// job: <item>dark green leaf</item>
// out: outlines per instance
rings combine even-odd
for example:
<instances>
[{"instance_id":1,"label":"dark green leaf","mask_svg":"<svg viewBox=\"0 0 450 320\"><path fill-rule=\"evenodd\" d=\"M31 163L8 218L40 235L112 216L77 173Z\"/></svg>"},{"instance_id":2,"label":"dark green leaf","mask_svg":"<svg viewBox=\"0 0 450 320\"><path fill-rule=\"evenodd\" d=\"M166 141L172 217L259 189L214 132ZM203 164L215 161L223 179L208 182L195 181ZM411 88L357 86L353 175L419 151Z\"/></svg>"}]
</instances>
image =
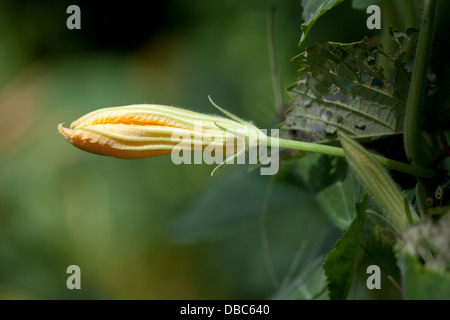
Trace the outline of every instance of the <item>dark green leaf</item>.
<instances>
[{"instance_id":1,"label":"dark green leaf","mask_svg":"<svg viewBox=\"0 0 450 320\"><path fill-rule=\"evenodd\" d=\"M366 10L368 6L373 5L377 5L382 1L380 0L352 0L352 7L355 9L362 10Z\"/></svg>"},{"instance_id":2,"label":"dark green leaf","mask_svg":"<svg viewBox=\"0 0 450 320\"><path fill-rule=\"evenodd\" d=\"M431 267L423 266L414 256L407 252L402 251L398 253L398 262L402 275L402 283L404 294L404 298L410 300L450 300L450 273Z\"/></svg>"},{"instance_id":3,"label":"dark green leaf","mask_svg":"<svg viewBox=\"0 0 450 320\"><path fill-rule=\"evenodd\" d=\"M323 269L321 267L323 260L323 258L311 262L304 267L293 281L271 298L273 299L292 300L310 300L312 299L317 300L328 299L327 290L326 291L327 285Z\"/></svg>"},{"instance_id":4,"label":"dark green leaf","mask_svg":"<svg viewBox=\"0 0 450 320\"><path fill-rule=\"evenodd\" d=\"M346 230L355 217L354 203L360 200L363 192L361 186L353 174L348 168L344 159L317 154L312 154L298 159L298 170L305 183L315 195L318 203L333 223L342 230Z\"/></svg>"},{"instance_id":5,"label":"dark green leaf","mask_svg":"<svg viewBox=\"0 0 450 320\"><path fill-rule=\"evenodd\" d=\"M176 240L184 242L193 242L208 239L216 239L222 237L239 228L243 227L245 223L262 212L266 200L267 202L266 213L281 212L292 210L302 210L314 212L320 211L310 194L299 188L288 184L274 183L272 187L269 186L273 177L261 176L256 172L249 173L244 169L228 173L205 189L196 201L187 206L173 222L171 230L173 236Z\"/></svg>"},{"instance_id":6,"label":"dark green leaf","mask_svg":"<svg viewBox=\"0 0 450 320\"><path fill-rule=\"evenodd\" d=\"M302 4L303 10L302 16L304 21L301 27L303 33L300 40L299 47L303 45L306 38L310 30L314 24L318 19L321 16L337 5L344 1L342 0L302 0Z\"/></svg>"},{"instance_id":7,"label":"dark green leaf","mask_svg":"<svg viewBox=\"0 0 450 320\"><path fill-rule=\"evenodd\" d=\"M403 233L398 243L398 262L402 276L402 282L405 299L450 299L450 235L448 231L450 230L450 220L449 216L444 216L439 219L429 219L422 222L411 227Z\"/></svg>"},{"instance_id":8,"label":"dark green leaf","mask_svg":"<svg viewBox=\"0 0 450 320\"><path fill-rule=\"evenodd\" d=\"M359 272L353 280L348 299L356 298L361 297L373 299L385 298L390 299L401 299L401 293L398 287L400 280L400 272L398 268L394 250L397 235L391 226L390 222L386 220L383 216L369 209L366 212L365 224L361 244L361 249L358 265ZM380 290L369 290L366 283L368 278L367 269L369 265L375 265L381 268L380 280L381 286Z\"/></svg>"},{"instance_id":9,"label":"dark green leaf","mask_svg":"<svg viewBox=\"0 0 450 320\"><path fill-rule=\"evenodd\" d=\"M366 194L363 200L355 205L357 216L347 230L343 234L341 238L337 241L335 249L328 254L324 263L323 266L328 283L329 298L341 300L346 298L354 275L356 270L357 262L364 229L365 212L368 204L368 198Z\"/></svg>"}]
</instances>

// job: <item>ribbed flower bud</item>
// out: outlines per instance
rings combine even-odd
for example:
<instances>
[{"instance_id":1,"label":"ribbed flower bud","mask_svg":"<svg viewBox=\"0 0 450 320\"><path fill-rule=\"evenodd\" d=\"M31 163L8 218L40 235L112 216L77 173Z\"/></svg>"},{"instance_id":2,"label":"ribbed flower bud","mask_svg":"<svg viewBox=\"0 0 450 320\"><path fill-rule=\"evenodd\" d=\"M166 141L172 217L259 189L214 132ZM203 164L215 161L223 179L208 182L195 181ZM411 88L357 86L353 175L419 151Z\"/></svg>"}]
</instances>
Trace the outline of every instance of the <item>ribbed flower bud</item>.
<instances>
[{"instance_id":1,"label":"ribbed flower bud","mask_svg":"<svg viewBox=\"0 0 450 320\"><path fill-rule=\"evenodd\" d=\"M259 129L248 123L216 116L207 115L178 108L161 105L134 105L99 109L83 116L74 122L67 128L60 124L58 130L71 144L85 151L97 154L112 156L117 158L132 159L158 156L170 154L175 146L192 151L202 151L207 147L225 155L231 155L243 150L249 145L249 141L254 141L261 137Z\"/></svg>"}]
</instances>

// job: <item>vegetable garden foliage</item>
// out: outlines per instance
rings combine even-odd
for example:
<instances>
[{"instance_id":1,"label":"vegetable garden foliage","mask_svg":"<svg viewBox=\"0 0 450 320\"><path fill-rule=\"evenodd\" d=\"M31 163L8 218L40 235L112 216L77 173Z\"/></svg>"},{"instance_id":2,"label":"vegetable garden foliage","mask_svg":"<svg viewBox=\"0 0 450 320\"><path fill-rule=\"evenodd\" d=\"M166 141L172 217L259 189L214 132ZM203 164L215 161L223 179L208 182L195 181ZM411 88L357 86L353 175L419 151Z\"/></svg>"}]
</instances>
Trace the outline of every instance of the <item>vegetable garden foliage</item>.
<instances>
[{"instance_id":1,"label":"vegetable garden foliage","mask_svg":"<svg viewBox=\"0 0 450 320\"><path fill-rule=\"evenodd\" d=\"M437 0L415 1L353 0L353 8L363 10L373 3L379 5L387 20L378 37L365 38L351 43L324 42L308 44L308 34L323 15L333 15L334 9L344 0L301 0L303 11L299 54L291 60L298 66L298 79L286 90L292 99L279 126L282 138L342 146L346 154L345 159L319 154L285 153L282 171L271 183L259 176L240 180L237 175L226 178L208 190L208 197L191 207L172 225L178 240L188 242L219 237L251 217L260 203L266 201L263 213L282 220L281 213L301 208L297 238L301 244L302 254L293 271L269 298L280 299L450 299L450 206L447 174L450 152L447 142L450 119L450 64L444 53L445 48L434 35L436 27L426 25L434 21ZM423 179L393 175L378 163L371 153L386 156L392 141L404 141L396 147L403 156L401 161L436 171L435 178ZM253 189L251 201L242 200L243 214L229 214L231 210L223 200L224 195L241 194ZM366 271L373 264L381 270L381 289L369 289L366 282L370 275ZM223 205L215 210L215 215L200 216L195 212L206 212L221 200ZM309 213L317 211L307 197L312 192L323 216ZM417 161L416 155L426 149L427 161ZM400 12L407 12L406 18L399 22ZM416 74L420 66L427 74ZM292 183L300 184L302 188L292 187ZM291 182L288 186L276 181ZM418 91L422 94L412 94L411 90Z\"/></svg>"},{"instance_id":2,"label":"vegetable garden foliage","mask_svg":"<svg viewBox=\"0 0 450 320\"><path fill-rule=\"evenodd\" d=\"M369 275L357 269L365 270L371 264L379 266L384 274L380 292L391 286L392 291L378 297L414 299L450 299L450 238L448 196L446 198L449 148L446 139L449 121L443 121L448 112L449 62L434 58L441 54L435 40L433 24L436 11L436 1L431 0L423 2L423 17L418 29L399 30L399 22L391 19L389 29L389 37L381 37L382 43L368 38L352 43L321 42L308 46L292 60L299 68L299 78L288 90L291 100L280 128L284 137L327 144L341 144L346 152L346 162L324 156L299 155L298 168L300 174L329 218L344 232L332 250L323 263L329 299L364 298L365 282ZM408 158L412 163L436 170L437 174L435 179L417 179L415 186L400 189L401 181L395 181L372 158L361 143L379 139L386 139L403 134ZM333 8L343 1L326 1L302 0L304 21L300 43L302 48L312 26L324 14L333 14ZM371 4L379 4L382 13L384 1L353 1L354 8L364 9ZM415 1L403 1L396 9L406 12L416 5L415 12L421 13ZM427 152L428 161L421 161L416 154ZM427 74L420 74L415 68L420 68ZM375 152L386 152L382 147ZM434 114L428 114L426 110L433 110ZM365 191L373 202L369 203Z\"/></svg>"},{"instance_id":3,"label":"vegetable garden foliage","mask_svg":"<svg viewBox=\"0 0 450 320\"><path fill-rule=\"evenodd\" d=\"M340 130L354 137L361 139L378 138L402 133L404 121L407 93L405 89L409 87L410 72L406 69L406 63L399 58L403 53L393 56L388 55L380 45L376 45L367 39L352 44L320 43L307 49L292 60L301 67L299 80L287 90L293 99L281 129L295 131L295 136L304 141L330 142L337 139L337 131ZM387 79L383 72L383 68L375 63L379 54L389 57L391 63L396 65L399 74L394 81Z\"/></svg>"}]
</instances>

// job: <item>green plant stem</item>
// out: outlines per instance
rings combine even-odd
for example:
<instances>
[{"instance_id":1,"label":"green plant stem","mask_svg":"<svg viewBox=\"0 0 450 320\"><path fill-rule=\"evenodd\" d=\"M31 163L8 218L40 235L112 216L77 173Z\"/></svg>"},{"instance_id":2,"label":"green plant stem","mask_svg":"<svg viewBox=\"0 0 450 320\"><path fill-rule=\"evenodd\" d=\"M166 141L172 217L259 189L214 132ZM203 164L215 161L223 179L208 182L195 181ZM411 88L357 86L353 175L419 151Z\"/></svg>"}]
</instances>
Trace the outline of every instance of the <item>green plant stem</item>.
<instances>
[{"instance_id":1,"label":"green plant stem","mask_svg":"<svg viewBox=\"0 0 450 320\"><path fill-rule=\"evenodd\" d=\"M279 138L272 137L268 137L268 144L272 146L273 144L277 142L279 148L299 150L301 151L318 153L335 156L341 157L345 157L344 149L337 147L313 143ZM393 170L399 171L408 174L424 178L431 178L435 176L435 172L434 170L422 168L386 158L378 155L373 155L381 164Z\"/></svg>"},{"instance_id":2,"label":"green plant stem","mask_svg":"<svg viewBox=\"0 0 450 320\"><path fill-rule=\"evenodd\" d=\"M406 17L404 29L406 30L408 28L417 28L416 10L416 6L414 4L413 0L406 0L406 6L405 4L406 10L405 17L406 15Z\"/></svg>"},{"instance_id":3,"label":"green plant stem","mask_svg":"<svg viewBox=\"0 0 450 320\"><path fill-rule=\"evenodd\" d=\"M282 92L280 86L280 81L277 64L277 60L275 42L275 29L274 25L275 15L275 6L272 6L269 18L268 25L268 44L269 58L272 76L272 84L277 112L281 116L283 113L283 105Z\"/></svg>"},{"instance_id":4,"label":"green plant stem","mask_svg":"<svg viewBox=\"0 0 450 320\"><path fill-rule=\"evenodd\" d=\"M424 0L424 9L420 32L419 36L411 81L405 114L404 133L404 139L405 151L409 161L413 164L419 166L426 166L430 163L431 158L425 147L422 126L424 96L426 84L426 75L431 48L434 22L436 7L436 0Z\"/></svg>"},{"instance_id":5,"label":"green plant stem","mask_svg":"<svg viewBox=\"0 0 450 320\"><path fill-rule=\"evenodd\" d=\"M387 0L382 3L383 7L382 12L382 27L381 42L384 49L388 51L393 49L393 43L392 38L389 31L389 27L392 26L398 25L399 18L397 14L398 12L392 0ZM382 55L379 57L381 66L383 67L385 76L389 79L393 76L395 71L393 65L388 57Z\"/></svg>"}]
</instances>

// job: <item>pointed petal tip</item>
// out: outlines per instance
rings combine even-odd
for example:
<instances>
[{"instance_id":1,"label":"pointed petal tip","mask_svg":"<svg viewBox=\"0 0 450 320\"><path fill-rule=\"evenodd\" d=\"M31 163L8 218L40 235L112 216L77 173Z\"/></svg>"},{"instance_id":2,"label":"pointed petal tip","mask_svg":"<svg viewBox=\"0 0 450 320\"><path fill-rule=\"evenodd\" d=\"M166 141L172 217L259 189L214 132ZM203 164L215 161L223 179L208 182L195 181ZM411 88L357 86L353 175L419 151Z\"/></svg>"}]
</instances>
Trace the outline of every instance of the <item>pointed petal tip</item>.
<instances>
[{"instance_id":1,"label":"pointed petal tip","mask_svg":"<svg viewBox=\"0 0 450 320\"><path fill-rule=\"evenodd\" d=\"M67 139L68 139L67 129L68 131L68 129L64 127L64 124L66 123L59 123L57 127L58 133Z\"/></svg>"},{"instance_id":2,"label":"pointed petal tip","mask_svg":"<svg viewBox=\"0 0 450 320\"><path fill-rule=\"evenodd\" d=\"M73 130L64 126L66 123L64 122L62 123L60 123L57 127L58 133L63 136L66 140L70 142L70 138L71 140Z\"/></svg>"}]
</instances>

